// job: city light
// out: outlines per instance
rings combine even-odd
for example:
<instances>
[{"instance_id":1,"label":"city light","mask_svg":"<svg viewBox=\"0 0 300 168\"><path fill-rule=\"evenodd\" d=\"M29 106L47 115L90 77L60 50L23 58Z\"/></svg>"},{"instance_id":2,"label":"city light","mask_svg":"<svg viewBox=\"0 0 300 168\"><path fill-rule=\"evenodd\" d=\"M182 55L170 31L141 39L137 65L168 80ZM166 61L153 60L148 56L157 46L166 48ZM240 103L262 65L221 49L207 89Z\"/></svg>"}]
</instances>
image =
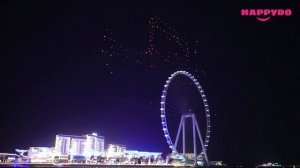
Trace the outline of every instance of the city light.
<instances>
[{"instance_id":1,"label":"city light","mask_svg":"<svg viewBox=\"0 0 300 168\"><path fill-rule=\"evenodd\" d=\"M16 149L21 155L12 154L0 153L0 163L1 161L1 157L6 159L2 161L9 163L32 163L36 164L51 163L58 164L56 163L75 164L80 163L91 164L95 164L99 163L104 164L139 164L161 164L165 163L162 157L161 158L162 152L152 152L133 150L127 150L125 145L117 144L108 144L106 151L104 145L105 140L103 136L99 136L97 133L90 133L92 134L80 135L82 136L74 135L70 135L60 134L56 135L54 147L31 147L27 150ZM23 154L28 151L28 156Z\"/></svg>"}]
</instances>

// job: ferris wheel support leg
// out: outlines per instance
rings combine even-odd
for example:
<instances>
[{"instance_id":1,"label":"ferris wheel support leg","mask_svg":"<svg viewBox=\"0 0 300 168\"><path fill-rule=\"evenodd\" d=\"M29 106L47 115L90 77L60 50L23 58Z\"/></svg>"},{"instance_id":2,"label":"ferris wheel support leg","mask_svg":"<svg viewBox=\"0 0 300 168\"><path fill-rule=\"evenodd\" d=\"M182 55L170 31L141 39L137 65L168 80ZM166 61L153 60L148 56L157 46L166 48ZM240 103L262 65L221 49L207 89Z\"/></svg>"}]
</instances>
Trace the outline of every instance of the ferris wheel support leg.
<instances>
[{"instance_id":1,"label":"ferris wheel support leg","mask_svg":"<svg viewBox=\"0 0 300 168\"><path fill-rule=\"evenodd\" d=\"M206 149L204 145L200 130L198 124L197 119L196 122L195 122L197 130L201 144L205 159L207 165L209 165L208 157L207 156Z\"/></svg>"},{"instance_id":2,"label":"ferris wheel support leg","mask_svg":"<svg viewBox=\"0 0 300 168\"><path fill-rule=\"evenodd\" d=\"M178 152L176 151L179 138L180 134L181 131L183 126L182 126L184 121L182 120L184 120L184 116L182 116L181 119L177 133L174 148L173 146L173 151L171 152L175 151Z\"/></svg>"},{"instance_id":3,"label":"ferris wheel support leg","mask_svg":"<svg viewBox=\"0 0 300 168\"><path fill-rule=\"evenodd\" d=\"M185 138L185 119L183 119L182 130L182 136L183 140L182 138L183 142L183 154L185 154L186 149L186 145L185 141L186 143Z\"/></svg>"},{"instance_id":4,"label":"ferris wheel support leg","mask_svg":"<svg viewBox=\"0 0 300 168\"><path fill-rule=\"evenodd\" d=\"M196 144L197 146L196 139L196 130L195 119L195 115L192 115L193 129L193 140L194 154L194 165L197 165L197 147Z\"/></svg>"}]
</instances>

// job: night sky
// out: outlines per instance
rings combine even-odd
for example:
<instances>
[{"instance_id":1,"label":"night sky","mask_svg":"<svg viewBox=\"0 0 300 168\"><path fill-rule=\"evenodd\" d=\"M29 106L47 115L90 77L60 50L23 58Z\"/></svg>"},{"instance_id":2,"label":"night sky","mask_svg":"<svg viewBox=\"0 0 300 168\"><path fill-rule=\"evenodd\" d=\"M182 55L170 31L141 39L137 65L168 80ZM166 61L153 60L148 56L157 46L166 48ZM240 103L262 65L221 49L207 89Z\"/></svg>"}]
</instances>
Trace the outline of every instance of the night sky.
<instances>
[{"instance_id":1,"label":"night sky","mask_svg":"<svg viewBox=\"0 0 300 168\"><path fill-rule=\"evenodd\" d=\"M114 143L125 144L130 149L169 152L161 127L160 114L160 98L164 84L170 74L179 69L175 66L161 66L154 68L146 61L141 64L127 58L125 54L108 59L101 51L108 46L103 38L108 29L119 42L134 51L145 53L149 40L149 18L159 17L192 44L198 40L199 55L196 60L190 64L189 71L198 78L206 93L211 112L211 122L212 128L211 139L208 149L209 160L221 160L231 164L256 164L268 161L283 163L300 163L300 141L299 72L299 46L300 36L299 1L275 1L227 2L193 0L189 1L149 1L139 0L132 1L1 1L1 34L2 38L0 68L1 77L0 98L0 151L13 153L16 148L27 149L32 146L54 146L55 134L64 134L81 135L93 132L97 132L105 137L106 143ZM261 22L253 17L242 17L239 12L243 8L290 8L294 11L292 17L272 17L268 22ZM167 41L160 41L160 47L169 46Z\"/></svg>"}]
</instances>

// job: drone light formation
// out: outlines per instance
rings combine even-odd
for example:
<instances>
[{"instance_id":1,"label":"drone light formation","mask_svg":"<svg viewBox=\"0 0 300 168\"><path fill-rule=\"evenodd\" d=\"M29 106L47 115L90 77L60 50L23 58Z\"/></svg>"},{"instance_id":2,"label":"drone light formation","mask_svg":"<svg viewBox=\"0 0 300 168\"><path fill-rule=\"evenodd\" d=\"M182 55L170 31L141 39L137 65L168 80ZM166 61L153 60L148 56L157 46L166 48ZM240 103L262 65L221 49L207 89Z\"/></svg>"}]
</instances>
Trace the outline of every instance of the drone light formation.
<instances>
[{"instance_id":1,"label":"drone light formation","mask_svg":"<svg viewBox=\"0 0 300 168\"><path fill-rule=\"evenodd\" d=\"M170 69L170 68L175 70L182 69L192 71L197 73L199 67L195 61L199 56L198 45L198 41L190 44L185 37L181 35L173 28L161 19L157 17L149 18L148 33L148 42L147 46L144 51L138 51L128 48L123 44L114 38L112 32L106 29L103 38L106 47L104 47L100 50L100 54L104 55L105 60L105 64L107 71L110 75L114 72L112 67L114 59L125 59L129 61L148 68L161 70Z\"/></svg>"}]
</instances>

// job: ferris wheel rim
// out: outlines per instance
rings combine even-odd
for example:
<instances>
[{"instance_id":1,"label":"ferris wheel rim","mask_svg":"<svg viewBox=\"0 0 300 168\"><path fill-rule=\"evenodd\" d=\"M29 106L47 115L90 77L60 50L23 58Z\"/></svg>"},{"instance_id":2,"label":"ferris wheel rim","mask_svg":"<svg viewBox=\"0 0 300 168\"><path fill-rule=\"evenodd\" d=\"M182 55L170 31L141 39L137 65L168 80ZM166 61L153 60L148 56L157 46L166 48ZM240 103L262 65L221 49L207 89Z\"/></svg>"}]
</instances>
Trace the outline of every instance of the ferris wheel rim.
<instances>
[{"instance_id":1,"label":"ferris wheel rim","mask_svg":"<svg viewBox=\"0 0 300 168\"><path fill-rule=\"evenodd\" d=\"M190 79L197 88L197 89L201 96L205 111L206 125L206 132L204 142L204 149L202 149L202 152L207 150L208 145L210 137L210 127L211 129L210 120L210 112L205 93L197 79L190 73L186 71L176 71L168 77L164 86L164 88L162 92L161 100L160 104L161 104L160 108L161 114L161 122L163 129L164 135L166 139L170 149L174 150L173 142L170 136L167 124L167 120L165 107L168 89L169 86L172 80L178 75L184 75Z\"/></svg>"}]
</instances>

